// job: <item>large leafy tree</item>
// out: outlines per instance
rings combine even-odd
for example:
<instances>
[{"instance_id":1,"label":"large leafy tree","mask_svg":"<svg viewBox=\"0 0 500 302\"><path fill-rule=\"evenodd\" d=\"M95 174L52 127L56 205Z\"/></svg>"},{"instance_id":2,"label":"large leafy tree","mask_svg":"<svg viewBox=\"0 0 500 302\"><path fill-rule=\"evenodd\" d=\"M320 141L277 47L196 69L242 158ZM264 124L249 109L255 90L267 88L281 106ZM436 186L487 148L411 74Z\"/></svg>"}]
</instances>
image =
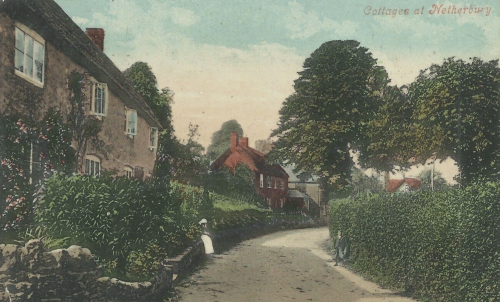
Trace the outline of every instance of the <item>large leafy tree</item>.
<instances>
[{"instance_id":1,"label":"large leafy tree","mask_svg":"<svg viewBox=\"0 0 500 302\"><path fill-rule=\"evenodd\" d=\"M236 132L239 136L239 137L243 136L243 130L240 124L235 120L229 120L222 124L220 129L212 134L211 144L207 147L207 155L210 160L215 160L230 147L230 143L231 133Z\"/></svg>"},{"instance_id":2,"label":"large leafy tree","mask_svg":"<svg viewBox=\"0 0 500 302\"><path fill-rule=\"evenodd\" d=\"M323 187L327 192L334 188L337 192L347 189L353 163L349 150L366 144L365 130L369 121L380 104L381 93L388 82L387 74L383 68L377 65L376 61L369 52L356 41L331 41L323 44L306 59L294 86L295 92L286 99L280 111L280 119L277 128L271 134L278 139L271 154L272 158L285 162L294 163L297 171L311 172L321 177Z\"/></svg>"},{"instance_id":3,"label":"large leafy tree","mask_svg":"<svg viewBox=\"0 0 500 302\"><path fill-rule=\"evenodd\" d=\"M474 57L470 62L449 58L440 65L433 65L429 68L421 72L417 79L410 87L409 94L416 104L413 119L423 128L434 135L424 142L428 151L436 153L439 159L449 156L457 162L461 173L461 179L465 184L480 177L497 177L500 170L499 146L500 140L500 71L497 60L486 62Z\"/></svg>"}]
</instances>

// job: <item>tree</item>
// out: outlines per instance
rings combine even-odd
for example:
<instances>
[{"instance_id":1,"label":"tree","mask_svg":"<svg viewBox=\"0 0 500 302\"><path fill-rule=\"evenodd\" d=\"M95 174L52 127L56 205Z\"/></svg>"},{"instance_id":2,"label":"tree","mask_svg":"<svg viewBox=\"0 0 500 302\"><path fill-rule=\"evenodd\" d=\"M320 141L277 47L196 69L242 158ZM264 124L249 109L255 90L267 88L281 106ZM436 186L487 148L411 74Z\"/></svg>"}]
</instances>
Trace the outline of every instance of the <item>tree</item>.
<instances>
[{"instance_id":1,"label":"tree","mask_svg":"<svg viewBox=\"0 0 500 302\"><path fill-rule=\"evenodd\" d=\"M233 132L237 133L239 137L243 136L243 130L240 124L235 120L231 120L224 122L221 126L220 130L214 132L212 136L211 143L207 149L207 155L210 161L215 160L230 147L230 139Z\"/></svg>"},{"instance_id":2,"label":"tree","mask_svg":"<svg viewBox=\"0 0 500 302\"><path fill-rule=\"evenodd\" d=\"M450 188L445 179L443 178L441 173L437 171L432 171L432 169L426 169L420 173L417 178L421 180L422 182L421 190L443 190L449 188Z\"/></svg>"},{"instance_id":3,"label":"tree","mask_svg":"<svg viewBox=\"0 0 500 302\"><path fill-rule=\"evenodd\" d=\"M356 149L366 139L365 134L367 123L371 119L380 103L380 97L388 81L386 70L376 65L376 61L369 52L356 41L332 41L324 43L305 60L303 68L294 84L295 92L285 100L281 109L278 127L271 135L278 139L270 156L275 160L296 164L296 171L309 172L320 176L323 188L326 192L330 191L330 187L338 192L347 189L353 163L349 149Z\"/></svg>"},{"instance_id":4,"label":"tree","mask_svg":"<svg viewBox=\"0 0 500 302\"><path fill-rule=\"evenodd\" d=\"M449 58L441 65L433 65L429 68L422 71L409 90L410 96L416 104L413 119L419 124L421 128L433 133L425 145L428 152L436 152L438 158L443 159L449 156L458 163L462 181L466 184L480 177L492 178L497 177L500 170L500 121L499 117L500 103L500 70L497 60L486 62L474 57L471 62Z\"/></svg>"},{"instance_id":5,"label":"tree","mask_svg":"<svg viewBox=\"0 0 500 302\"><path fill-rule=\"evenodd\" d=\"M205 148L197 142L198 132L198 125L194 125L190 123L189 126L189 137L186 143L184 144L176 140L174 147L175 149L173 153L177 155L170 161L171 172L170 172L172 179L176 180L182 183L196 185L201 185L203 177L208 174L209 164L207 158L203 153Z\"/></svg>"},{"instance_id":6,"label":"tree","mask_svg":"<svg viewBox=\"0 0 500 302\"><path fill-rule=\"evenodd\" d=\"M350 182L351 187L353 196L357 196L368 195L384 191L384 187L380 179L376 175L368 176L361 170L353 166L352 172L352 176Z\"/></svg>"}]
</instances>

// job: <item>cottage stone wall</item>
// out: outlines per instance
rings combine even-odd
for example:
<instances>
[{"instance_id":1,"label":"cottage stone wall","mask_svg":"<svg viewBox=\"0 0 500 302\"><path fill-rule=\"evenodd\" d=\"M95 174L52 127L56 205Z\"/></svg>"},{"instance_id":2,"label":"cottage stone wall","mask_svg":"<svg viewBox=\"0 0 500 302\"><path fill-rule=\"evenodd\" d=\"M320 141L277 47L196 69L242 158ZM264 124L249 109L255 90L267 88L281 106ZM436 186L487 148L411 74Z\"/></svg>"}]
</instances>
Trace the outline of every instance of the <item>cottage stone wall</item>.
<instances>
[{"instance_id":1,"label":"cottage stone wall","mask_svg":"<svg viewBox=\"0 0 500 302\"><path fill-rule=\"evenodd\" d=\"M80 73L87 72L97 81L105 83L103 76L88 70L75 62L63 52L46 39L45 44L45 58L44 83L43 87L38 87L15 73L15 30L16 22L5 13L0 12L0 114L10 114L16 112L22 113L39 121L51 107L60 110L64 117L68 115L71 109L69 98L68 77L74 70ZM108 86L107 113L103 118L103 129L99 136L104 144L104 150L93 150L89 148L86 154L92 154L101 159L101 165L104 170L116 170L118 175L124 175L124 168L127 166L133 169L137 167L143 167L144 177L152 173L157 151L149 149L149 125L138 109L138 116L137 135L129 136L125 134L126 110L125 101L119 98L116 91ZM90 90L86 90L87 96L90 100ZM38 33L36 28L29 28ZM90 113L90 102L87 107Z\"/></svg>"}]
</instances>

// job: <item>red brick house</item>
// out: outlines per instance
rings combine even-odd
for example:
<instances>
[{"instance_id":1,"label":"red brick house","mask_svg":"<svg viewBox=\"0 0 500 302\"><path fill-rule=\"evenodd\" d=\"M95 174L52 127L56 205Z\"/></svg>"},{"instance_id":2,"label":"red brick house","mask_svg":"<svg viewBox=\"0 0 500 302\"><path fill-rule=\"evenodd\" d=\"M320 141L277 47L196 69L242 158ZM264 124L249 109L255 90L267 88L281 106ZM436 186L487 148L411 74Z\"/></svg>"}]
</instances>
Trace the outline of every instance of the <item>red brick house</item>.
<instances>
[{"instance_id":1,"label":"red brick house","mask_svg":"<svg viewBox=\"0 0 500 302\"><path fill-rule=\"evenodd\" d=\"M141 179L151 175L156 158L158 132L162 126L151 109L104 52L104 29L89 28L86 33L79 28L54 0L5 0L0 2L0 114L24 113L39 121L50 108L57 108L66 117L71 110L68 76L74 71L89 76L89 84L86 93L86 114L91 115L102 121L102 130L98 135L103 144L100 148L89 147L83 155L79 170L89 175L100 175L104 170L115 171L119 175L133 176Z\"/></svg>"},{"instance_id":2,"label":"red brick house","mask_svg":"<svg viewBox=\"0 0 500 302\"><path fill-rule=\"evenodd\" d=\"M288 190L288 175L280 165L274 164L265 164L265 154L248 146L248 137L242 137L239 141L237 133L232 133L230 147L216 160L211 164L211 170L216 171L220 171L224 169L234 172L238 165L242 164L249 168L254 174L254 181L257 193L265 198L268 205L273 208L280 208L284 207Z\"/></svg>"}]
</instances>

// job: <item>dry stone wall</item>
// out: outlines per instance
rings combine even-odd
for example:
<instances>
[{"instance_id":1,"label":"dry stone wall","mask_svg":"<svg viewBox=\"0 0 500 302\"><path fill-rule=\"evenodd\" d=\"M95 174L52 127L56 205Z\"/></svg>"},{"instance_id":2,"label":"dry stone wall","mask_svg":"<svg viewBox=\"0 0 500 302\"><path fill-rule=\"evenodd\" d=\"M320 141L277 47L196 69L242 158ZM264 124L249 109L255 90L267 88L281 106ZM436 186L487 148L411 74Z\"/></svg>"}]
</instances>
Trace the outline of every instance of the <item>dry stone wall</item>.
<instances>
[{"instance_id":1,"label":"dry stone wall","mask_svg":"<svg viewBox=\"0 0 500 302\"><path fill-rule=\"evenodd\" d=\"M0 244L0 302L29 301L49 301L53 302L74 301L153 301L166 290L171 288L172 272L169 267L161 267L157 276L150 282L124 282L113 278L103 277L102 271L97 265L90 251L79 246L72 246L67 249L62 249L47 251L40 240L31 240L25 246L9 245Z\"/></svg>"}]
</instances>

